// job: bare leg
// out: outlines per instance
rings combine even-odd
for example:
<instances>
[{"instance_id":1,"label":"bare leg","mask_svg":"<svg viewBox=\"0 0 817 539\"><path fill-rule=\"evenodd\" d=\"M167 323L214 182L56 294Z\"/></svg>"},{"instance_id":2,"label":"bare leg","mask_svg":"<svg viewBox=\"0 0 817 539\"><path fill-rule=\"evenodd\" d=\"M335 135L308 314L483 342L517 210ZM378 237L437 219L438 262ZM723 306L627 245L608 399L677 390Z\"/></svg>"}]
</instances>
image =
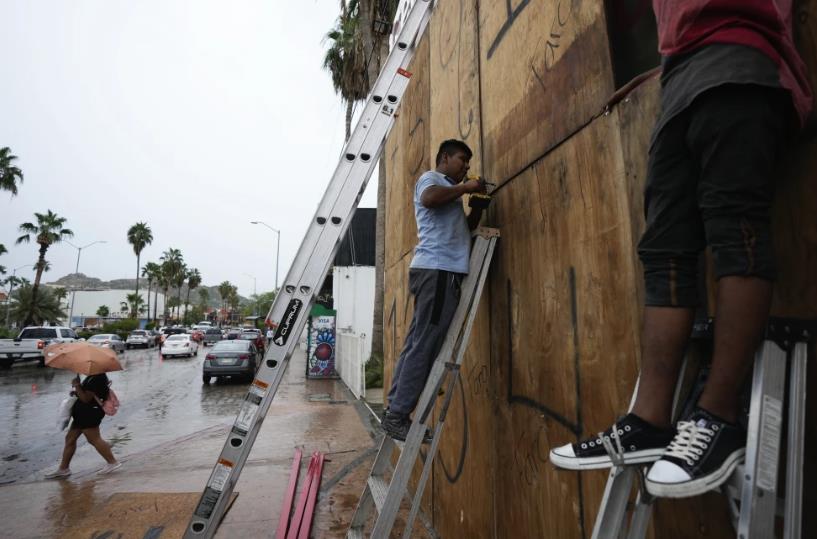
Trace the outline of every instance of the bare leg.
<instances>
[{"instance_id":1,"label":"bare leg","mask_svg":"<svg viewBox=\"0 0 817 539\"><path fill-rule=\"evenodd\" d=\"M88 441L109 464L112 464L117 462L111 450L111 445L102 438L98 427L95 428L83 429L82 433L83 433Z\"/></svg>"},{"instance_id":2,"label":"bare leg","mask_svg":"<svg viewBox=\"0 0 817 539\"><path fill-rule=\"evenodd\" d=\"M644 420L658 427L669 427L671 423L671 416L674 392L685 348L691 332L694 316L694 310L689 308L669 307L649 307L645 308L644 321L642 363L637 396L632 412Z\"/></svg>"},{"instance_id":3,"label":"bare leg","mask_svg":"<svg viewBox=\"0 0 817 539\"><path fill-rule=\"evenodd\" d=\"M70 468L70 463L75 453L78 439L81 433L80 429L69 429L65 437L65 443L63 451L62 459L60 463L59 469L64 470Z\"/></svg>"},{"instance_id":4,"label":"bare leg","mask_svg":"<svg viewBox=\"0 0 817 539\"><path fill-rule=\"evenodd\" d=\"M754 353L762 337L769 313L772 293L772 283L761 278L753 277L730 276L719 279L716 315L714 348L711 373L699 402L699 406L728 421L735 422L737 416L740 391L747 374L751 366Z\"/></svg>"}]
</instances>

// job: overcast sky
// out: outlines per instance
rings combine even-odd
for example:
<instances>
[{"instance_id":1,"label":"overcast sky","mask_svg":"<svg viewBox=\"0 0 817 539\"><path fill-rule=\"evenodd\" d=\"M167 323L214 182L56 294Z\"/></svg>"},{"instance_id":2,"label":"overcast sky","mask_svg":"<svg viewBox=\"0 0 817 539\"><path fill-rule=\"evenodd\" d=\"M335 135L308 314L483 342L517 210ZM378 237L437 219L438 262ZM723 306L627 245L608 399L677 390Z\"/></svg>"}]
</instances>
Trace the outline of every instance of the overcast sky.
<instances>
[{"instance_id":1,"label":"overcast sky","mask_svg":"<svg viewBox=\"0 0 817 539\"><path fill-rule=\"evenodd\" d=\"M155 241L142 252L142 263L157 259L169 246L181 249L188 266L199 268L207 286L230 279L244 295L252 294L254 274L259 292L273 289L275 272L275 233L248 222L259 219L281 230L280 282L285 276L342 150L344 109L321 65L326 45L322 40L338 15L338 0L243 0L232 2L209 0L0 0L2 67L0 78L0 147L9 145L26 177L16 197L0 193L0 241L9 251L0 261L8 270L37 260L36 244L14 245L20 224L49 209L66 218L77 246L106 239L107 243L83 249L78 271L105 280L135 276L136 260L125 231L138 220L150 224ZM43 276L46 283L74 271L78 251L62 243L47 252L52 270ZM376 179L371 180L361 206L375 207ZM31 267L17 273L33 279Z\"/></svg>"}]
</instances>

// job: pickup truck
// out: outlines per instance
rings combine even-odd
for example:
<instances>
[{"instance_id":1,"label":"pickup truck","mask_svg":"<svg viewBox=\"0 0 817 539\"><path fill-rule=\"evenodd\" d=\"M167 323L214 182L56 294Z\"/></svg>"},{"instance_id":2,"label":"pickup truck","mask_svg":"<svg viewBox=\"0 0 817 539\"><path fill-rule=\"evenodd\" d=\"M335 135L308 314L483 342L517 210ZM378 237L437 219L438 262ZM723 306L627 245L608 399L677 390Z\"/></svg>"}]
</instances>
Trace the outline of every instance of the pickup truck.
<instances>
[{"instance_id":1,"label":"pickup truck","mask_svg":"<svg viewBox=\"0 0 817 539\"><path fill-rule=\"evenodd\" d=\"M0 339L0 368L9 369L15 361L37 360L40 366L44 366L45 359L42 350L49 344L61 342L72 342L78 339L76 333L68 327L53 326L47 327L39 326L25 327L15 339Z\"/></svg>"}]
</instances>

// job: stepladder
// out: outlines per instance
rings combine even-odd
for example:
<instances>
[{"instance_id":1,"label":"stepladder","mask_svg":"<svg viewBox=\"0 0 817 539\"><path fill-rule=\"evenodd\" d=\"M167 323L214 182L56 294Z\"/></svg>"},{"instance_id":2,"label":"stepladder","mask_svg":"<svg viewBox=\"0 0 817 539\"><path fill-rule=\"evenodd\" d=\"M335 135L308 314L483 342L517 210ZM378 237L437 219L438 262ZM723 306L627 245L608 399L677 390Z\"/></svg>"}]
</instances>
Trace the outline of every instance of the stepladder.
<instances>
[{"instance_id":1,"label":"stepladder","mask_svg":"<svg viewBox=\"0 0 817 539\"><path fill-rule=\"evenodd\" d=\"M796 539L801 537L806 388L806 377L808 349L814 338L817 325L812 321L772 318L769 322L765 338L755 355L751 381L747 386L748 411L740 422L745 422L747 437L745 461L739 464L728 480L719 490L725 497L737 539L772 539L778 536L788 539ZM593 539L641 539L646 537L655 500L644 488L644 479L649 467L641 465L612 467L593 529ZM694 389L687 400L689 408L698 398ZM785 456L781 452L783 432L787 434ZM635 501L630 502L634 483L638 486ZM680 377L675 397L678 402L682 381ZM785 476L779 475L783 463L785 467Z\"/></svg>"},{"instance_id":2,"label":"stepladder","mask_svg":"<svg viewBox=\"0 0 817 539\"><path fill-rule=\"evenodd\" d=\"M432 13L434 3L430 0L416 0L404 15L399 32L367 99L355 128L343 149L339 162L314 215L283 283L267 316L267 321L275 327L274 335L208 479L185 532L185 539L200 539L213 537L230 501L232 493L303 330L312 304L321 287L370 177L376 167L411 76L408 68Z\"/></svg>"},{"instance_id":3,"label":"stepladder","mask_svg":"<svg viewBox=\"0 0 817 539\"><path fill-rule=\"evenodd\" d=\"M402 536L407 539L412 536L413 524L418 515L425 486L430 476L448 411L462 364L499 233L496 229L480 228L476 232L471 254L469 272L462 284L460 300L440 351L433 364L417 406L405 442L396 441L388 436L384 436L347 533L349 539L366 537L379 538L390 537L403 500L409 499L410 503ZM423 466L413 494L409 495L409 479L417 463L429 428L431 432L431 439L425 453ZM376 514L372 528L368 534L366 528L374 509ZM439 399L436 420L432 426L432 412ZM399 452L396 465L392 467L393 457ZM442 389L442 398L437 398Z\"/></svg>"}]
</instances>

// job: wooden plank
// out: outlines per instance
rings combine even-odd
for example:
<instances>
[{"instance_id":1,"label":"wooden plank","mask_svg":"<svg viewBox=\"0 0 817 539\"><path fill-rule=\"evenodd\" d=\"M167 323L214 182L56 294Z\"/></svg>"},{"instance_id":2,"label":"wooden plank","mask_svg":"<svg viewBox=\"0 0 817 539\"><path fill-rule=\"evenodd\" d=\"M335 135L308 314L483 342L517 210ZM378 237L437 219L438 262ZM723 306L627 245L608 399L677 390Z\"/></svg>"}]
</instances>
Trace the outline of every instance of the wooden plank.
<instances>
[{"instance_id":1,"label":"wooden plank","mask_svg":"<svg viewBox=\"0 0 817 539\"><path fill-rule=\"evenodd\" d=\"M413 74L399 110L399 115L390 135L386 148L387 152L386 223L386 243L385 263L388 268L414 249L417 239L413 207L413 191L417 178L433 166L433 156L429 155L430 140L429 121L430 110L429 37L427 32L419 45L409 69Z\"/></svg>"},{"instance_id":2,"label":"wooden plank","mask_svg":"<svg viewBox=\"0 0 817 539\"><path fill-rule=\"evenodd\" d=\"M485 166L489 176L501 181L520 173L551 148L587 122L598 112L614 89L603 3L571 0L524 0L511 2L480 2L480 24L481 76Z\"/></svg>"},{"instance_id":3,"label":"wooden plank","mask_svg":"<svg viewBox=\"0 0 817 539\"><path fill-rule=\"evenodd\" d=\"M578 537L589 533L606 478L606 472L569 473L556 471L546 460L549 448L605 428L626 407L636 375L638 351L638 310L633 301L633 286L638 274L633 262L629 203L624 185L623 164L615 119L608 115L595 121L503 188L495 196L494 224L502 230L503 237L491 282L492 350L497 369L497 463L502 463L505 474L497 477L496 513L498 529L508 530L508 536Z\"/></svg>"},{"instance_id":4,"label":"wooden plank","mask_svg":"<svg viewBox=\"0 0 817 539\"><path fill-rule=\"evenodd\" d=\"M490 387L490 332L487 293L486 288L472 332L470 341L446 420L432 478L434 503L434 522L437 533L443 537L484 537L493 527L493 410ZM456 138L468 143L474 153L471 163L471 174L483 174L481 157L479 83L478 16L476 0L458 0L439 3L429 27L431 54L430 74L434 90L431 94L430 153L433 159L441 140Z\"/></svg>"}]
</instances>

